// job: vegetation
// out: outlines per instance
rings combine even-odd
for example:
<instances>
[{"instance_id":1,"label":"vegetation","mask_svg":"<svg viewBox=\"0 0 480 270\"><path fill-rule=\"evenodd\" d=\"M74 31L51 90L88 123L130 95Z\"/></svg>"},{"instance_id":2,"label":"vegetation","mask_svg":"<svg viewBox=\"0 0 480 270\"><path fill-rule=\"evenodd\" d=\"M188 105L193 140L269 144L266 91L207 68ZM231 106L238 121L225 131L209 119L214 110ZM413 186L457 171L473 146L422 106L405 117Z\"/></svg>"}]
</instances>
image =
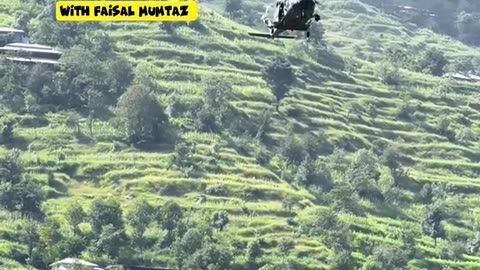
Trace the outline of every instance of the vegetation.
<instances>
[{"instance_id":1,"label":"vegetation","mask_svg":"<svg viewBox=\"0 0 480 270\"><path fill-rule=\"evenodd\" d=\"M51 45L64 52L58 71L44 66L27 67L2 59L0 65L0 269L46 269L51 262L68 257L79 257L103 265L121 263L135 265L167 266L179 269L239 269L480 269L478 209L478 138L480 111L478 84L439 77L448 72L480 72L473 19L479 5L456 0L443 5L404 0L388 2L430 9L447 19L432 24L418 16L399 20L372 7L385 1L329 0L321 4L322 26L312 32L312 41L276 41L250 38L246 33L256 26L255 20L267 1L212 1L201 6L201 19L193 23L100 23L58 23L50 18L52 1L0 1L0 25L24 28L35 42Z\"/></svg>"}]
</instances>

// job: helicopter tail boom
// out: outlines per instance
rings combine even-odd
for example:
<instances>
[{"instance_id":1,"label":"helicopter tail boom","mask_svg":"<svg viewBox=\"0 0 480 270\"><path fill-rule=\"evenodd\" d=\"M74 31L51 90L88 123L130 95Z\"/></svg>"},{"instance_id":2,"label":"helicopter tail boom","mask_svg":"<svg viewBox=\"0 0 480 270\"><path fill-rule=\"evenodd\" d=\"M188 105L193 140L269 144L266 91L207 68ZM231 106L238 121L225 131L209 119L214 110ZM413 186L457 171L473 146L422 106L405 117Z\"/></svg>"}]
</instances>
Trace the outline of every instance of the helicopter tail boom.
<instances>
[{"instance_id":1,"label":"helicopter tail boom","mask_svg":"<svg viewBox=\"0 0 480 270\"><path fill-rule=\"evenodd\" d=\"M259 33L248 33L250 36L263 37L274 39L278 38L281 39L294 39L297 37L293 36L272 36L271 34Z\"/></svg>"}]
</instances>

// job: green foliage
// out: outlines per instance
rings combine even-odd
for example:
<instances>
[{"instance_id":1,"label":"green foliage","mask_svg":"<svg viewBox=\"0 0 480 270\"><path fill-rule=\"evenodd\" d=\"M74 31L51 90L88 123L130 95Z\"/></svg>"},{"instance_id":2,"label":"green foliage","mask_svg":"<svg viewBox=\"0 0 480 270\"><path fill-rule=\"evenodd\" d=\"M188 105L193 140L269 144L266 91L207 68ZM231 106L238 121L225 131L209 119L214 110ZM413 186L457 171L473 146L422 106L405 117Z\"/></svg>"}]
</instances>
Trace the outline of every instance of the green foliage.
<instances>
[{"instance_id":1,"label":"green foliage","mask_svg":"<svg viewBox=\"0 0 480 270\"><path fill-rule=\"evenodd\" d=\"M133 233L132 237L134 242L136 246L143 250L145 246L145 233L150 224L154 220L155 211L154 207L146 201L142 200L136 203L134 207L127 215L127 222L133 229Z\"/></svg>"},{"instance_id":2,"label":"green foliage","mask_svg":"<svg viewBox=\"0 0 480 270\"><path fill-rule=\"evenodd\" d=\"M375 73L382 81L384 83L388 85L397 85L399 84L401 79L400 74L401 76L400 71L398 67L386 61L383 61L376 64L375 69Z\"/></svg>"},{"instance_id":3,"label":"green foliage","mask_svg":"<svg viewBox=\"0 0 480 270\"><path fill-rule=\"evenodd\" d=\"M196 228L190 228L185 234L182 238L177 238L176 242L173 245L173 253L175 257L178 269L181 269L186 261L188 261L190 257L203 247L204 243L204 237L200 231Z\"/></svg>"},{"instance_id":4,"label":"green foliage","mask_svg":"<svg viewBox=\"0 0 480 270\"><path fill-rule=\"evenodd\" d=\"M93 230L98 235L100 235L104 229L104 226L112 224L113 228L106 228L107 231L110 231L114 229L119 230L124 229L124 221L122 215L123 212L119 203L114 198L105 199L97 198L92 204L92 209L90 214L90 218Z\"/></svg>"},{"instance_id":5,"label":"green foliage","mask_svg":"<svg viewBox=\"0 0 480 270\"><path fill-rule=\"evenodd\" d=\"M77 203L73 203L67 208L65 216L67 221L72 228L75 233L79 233L80 231L80 224L84 223L86 221L87 215L87 214L81 205Z\"/></svg>"},{"instance_id":6,"label":"green foliage","mask_svg":"<svg viewBox=\"0 0 480 270\"><path fill-rule=\"evenodd\" d=\"M212 217L212 226L219 230L219 231L223 231L225 227L230 221L229 215L228 212L224 211L218 211L214 213Z\"/></svg>"},{"instance_id":7,"label":"green foliage","mask_svg":"<svg viewBox=\"0 0 480 270\"><path fill-rule=\"evenodd\" d=\"M247 257L250 261L254 261L258 258L262 256L262 249L260 243L261 242L257 239L254 240L248 243L246 251Z\"/></svg>"},{"instance_id":8,"label":"green foliage","mask_svg":"<svg viewBox=\"0 0 480 270\"><path fill-rule=\"evenodd\" d=\"M151 94L139 86L134 86L128 90L120 97L116 107L117 125L124 133L126 138L131 142L136 143L143 141L150 142L168 142L170 133L169 120L158 100Z\"/></svg>"},{"instance_id":9,"label":"green foliage","mask_svg":"<svg viewBox=\"0 0 480 270\"><path fill-rule=\"evenodd\" d=\"M196 127L199 131L220 133L221 130L226 127L228 122L233 120L232 113L232 108L229 103L233 98L232 86L222 80L212 77L204 80L205 90L202 108L197 112L196 121Z\"/></svg>"},{"instance_id":10,"label":"green foliage","mask_svg":"<svg viewBox=\"0 0 480 270\"><path fill-rule=\"evenodd\" d=\"M333 270L351 270L355 269L356 263L350 252L346 251L340 251L334 255L330 262L328 269Z\"/></svg>"},{"instance_id":11,"label":"green foliage","mask_svg":"<svg viewBox=\"0 0 480 270\"><path fill-rule=\"evenodd\" d=\"M444 63L441 57L423 50L428 46L436 46L452 64L447 68L460 72L479 71L474 49L398 22L396 17L386 17L367 4L356 1L328 1L322 4L327 35L322 37L322 25L314 26L311 43L298 43L290 48L282 41L261 41L245 38L246 30L204 7L201 21L190 23L161 23L162 32L149 24L62 24L44 19L50 11L31 0L18 5L25 8L14 20L34 36L34 41L62 47L64 54L58 72L38 65L31 68L2 62L0 66L0 105L14 117L0 121L1 196L4 210L0 211L0 265L9 269L21 268L28 256L36 269L42 269L51 262L68 257L82 257L100 264L165 265L179 269L257 269L266 264L262 269L357 269L366 259L365 269L439 268L448 263L452 268L473 269L478 255L478 228L472 227L472 216L466 210L476 211L477 145L476 140L478 103L473 96L466 105L463 98L477 91L471 83L445 83L428 75L414 72L418 63L422 73L437 72ZM128 103L122 115L125 121L118 131L107 122L112 116L109 110L129 88L132 82L146 93L133 111ZM447 30L463 7L448 3L403 0L397 4L427 7L439 13L445 21L415 17L413 21L438 21L435 27ZM173 152L164 145L148 144L148 152L119 145L115 140L127 132L134 141L165 142L175 134L167 132L170 120L178 127L184 143L176 144ZM298 77L298 89L289 101L295 113L270 112L270 92L265 90L258 67L270 65L273 72L263 74L278 101L286 97ZM228 1L227 8L234 20L253 26L263 3ZM475 7L465 1L460 1L471 10L460 20L466 40L475 41ZM423 216L420 203L446 205L440 224L434 210L426 213L423 233L409 229L419 227ZM91 211L75 202L68 208L65 203L71 199L82 203L108 192L121 205L93 202ZM93 145L74 139L87 127L98 135ZM435 246L425 236L438 236L444 224L448 239ZM11 146L28 150L15 161L5 154ZM294 55L285 66L272 64L266 57L282 58L290 53ZM353 54L386 67L372 74L372 63L348 57ZM0 3L0 12L18 10L15 3ZM454 194L439 185L422 185L434 181L448 183L454 187ZM394 85L400 82L404 87L384 87L371 75L379 75L383 82ZM33 217L32 213L48 215L46 219L25 219L15 213ZM332 143L347 150L376 149L355 153L335 150ZM281 140L288 123L296 126ZM337 63L339 49L348 61ZM341 71L343 63L352 76L347 78ZM324 206L331 206L330 212L314 212ZM45 203L42 194L45 189L50 196ZM469 257L464 256L462 246L468 247ZM434 91L449 98L439 99ZM66 117L54 112L66 111ZM169 105L163 114L163 104Z\"/></svg>"},{"instance_id":12,"label":"green foliage","mask_svg":"<svg viewBox=\"0 0 480 270\"><path fill-rule=\"evenodd\" d=\"M336 211L332 208L325 211L319 212L317 218L310 227L311 227L309 235L314 236L320 236L324 244L337 252L351 252L353 247L352 246L352 236L349 230L349 225L340 220Z\"/></svg>"},{"instance_id":13,"label":"green foliage","mask_svg":"<svg viewBox=\"0 0 480 270\"><path fill-rule=\"evenodd\" d=\"M311 158L307 156L303 162L299 166L295 178L295 182L304 186L308 187L312 186L319 187L323 190L329 192L333 187L332 175L330 171L323 161L319 159L315 160L311 160Z\"/></svg>"},{"instance_id":14,"label":"green foliage","mask_svg":"<svg viewBox=\"0 0 480 270\"><path fill-rule=\"evenodd\" d=\"M172 201L168 201L165 205L164 204L158 213L158 214L157 218L162 225L163 228L169 231L173 231L177 226L179 222L183 217L184 215L183 210L177 203Z\"/></svg>"},{"instance_id":15,"label":"green foliage","mask_svg":"<svg viewBox=\"0 0 480 270\"><path fill-rule=\"evenodd\" d=\"M353 187L349 182L343 181L337 184L330 192L329 196L330 195L332 203L332 207L338 211L343 211L355 213L359 213L359 202L360 198Z\"/></svg>"},{"instance_id":16,"label":"green foliage","mask_svg":"<svg viewBox=\"0 0 480 270\"><path fill-rule=\"evenodd\" d=\"M284 139L284 141L281 146L279 153L290 163L296 165L300 164L304 159L307 154L305 147L301 138L293 133L293 130L291 130Z\"/></svg>"},{"instance_id":17,"label":"green foliage","mask_svg":"<svg viewBox=\"0 0 480 270\"><path fill-rule=\"evenodd\" d=\"M295 243L293 240L285 238L281 239L280 238L278 245L278 249L283 256L288 256L291 250L295 248Z\"/></svg>"},{"instance_id":18,"label":"green foliage","mask_svg":"<svg viewBox=\"0 0 480 270\"><path fill-rule=\"evenodd\" d=\"M409 259L405 256L404 251L396 247L386 245L375 248L375 249L372 255L368 261L363 265L362 270L370 270L391 269L391 270L398 269L402 269L406 267Z\"/></svg>"},{"instance_id":19,"label":"green foliage","mask_svg":"<svg viewBox=\"0 0 480 270\"><path fill-rule=\"evenodd\" d=\"M444 75L445 69L449 62L447 58L444 53L440 50L435 48L430 48L421 55L417 61L416 67L417 71L426 73L431 74L435 76L439 76Z\"/></svg>"},{"instance_id":20,"label":"green foliage","mask_svg":"<svg viewBox=\"0 0 480 270\"><path fill-rule=\"evenodd\" d=\"M354 159L350 166L347 170L346 175L346 180L351 183L354 188L358 194L369 199L376 200L383 200L383 196L380 194L376 184L379 178L380 174L378 167L378 162L373 152L362 149L355 154Z\"/></svg>"},{"instance_id":21,"label":"green foliage","mask_svg":"<svg viewBox=\"0 0 480 270\"><path fill-rule=\"evenodd\" d=\"M429 205L426 210L427 210L426 214L422 222L422 224L423 232L428 235L434 239L436 246L437 240L437 238L442 238L445 234L445 232L443 227L442 222L444 218L444 214L441 208L440 209L438 205L432 204L434 205Z\"/></svg>"},{"instance_id":22,"label":"green foliage","mask_svg":"<svg viewBox=\"0 0 480 270\"><path fill-rule=\"evenodd\" d=\"M434 90L437 94L443 97L445 97L452 92L452 84L451 80L447 79L443 79L438 82L439 83L435 86Z\"/></svg>"},{"instance_id":23,"label":"green foliage","mask_svg":"<svg viewBox=\"0 0 480 270\"><path fill-rule=\"evenodd\" d=\"M477 8L477 12L471 12L471 10L463 10L457 15L455 23L459 34L459 38L463 41L469 44L478 45L480 44L480 36L478 35L478 31L480 27L479 21L480 15Z\"/></svg>"},{"instance_id":24,"label":"green foliage","mask_svg":"<svg viewBox=\"0 0 480 270\"><path fill-rule=\"evenodd\" d=\"M195 252L188 260L184 268L182 269L214 270L231 270L232 259L233 257L229 249L219 245L211 243L207 245L201 249Z\"/></svg>"},{"instance_id":25,"label":"green foliage","mask_svg":"<svg viewBox=\"0 0 480 270\"><path fill-rule=\"evenodd\" d=\"M286 95L289 92L290 88L296 80L295 72L291 64L288 59L284 58L276 58L266 65L263 70L263 77L271 88L278 102L280 102Z\"/></svg>"}]
</instances>

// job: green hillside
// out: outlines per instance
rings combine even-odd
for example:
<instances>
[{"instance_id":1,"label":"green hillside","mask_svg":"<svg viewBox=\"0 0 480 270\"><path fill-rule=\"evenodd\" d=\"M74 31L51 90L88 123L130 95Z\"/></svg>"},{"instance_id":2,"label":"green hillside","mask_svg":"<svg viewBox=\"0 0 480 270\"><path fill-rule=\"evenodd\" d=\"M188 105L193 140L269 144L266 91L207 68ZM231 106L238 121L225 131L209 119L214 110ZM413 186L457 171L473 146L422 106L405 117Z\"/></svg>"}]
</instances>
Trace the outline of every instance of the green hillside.
<instances>
[{"instance_id":1,"label":"green hillside","mask_svg":"<svg viewBox=\"0 0 480 270\"><path fill-rule=\"evenodd\" d=\"M475 59L480 50L431 31L404 24L359 1L324 1L321 9L326 37L321 41L275 41L251 38L246 34L252 29L222 15L223 7L214 5L217 1L201 4L201 20L191 24L123 23L75 26L71 23L60 26L45 20L36 8L24 13L14 13L21 5L10 1L0 0L0 25L25 24L35 41L52 45L65 52L63 75L82 74L65 86L57 84L67 80L60 76L40 76L36 70L29 81L14 75L22 70L1 67L0 100L3 110L0 126L1 152L0 202L5 209L0 212L0 269L28 269L25 259L32 255L34 267L39 270L54 261L71 255L105 264L123 262L134 264L175 266L182 258L186 269L223 269L227 249L232 258L232 269L480 269L478 213L479 169L480 101L477 94L479 84L446 80L415 68L422 64L408 62L435 47L452 63L445 67L453 71L465 57ZM135 144L125 138L127 128L115 126L116 100L133 100L135 96L126 95L134 84L153 91L165 111L176 139L169 133L158 141ZM263 68L284 56L292 66L296 79L276 112L274 95L263 75ZM99 105L90 99L89 87L112 91L113 101L89 122L88 110ZM114 202L105 210L98 198L109 198L119 203L124 217L127 240L112 231L120 223L109 210L117 209ZM124 56L132 66L133 82L124 87L119 62L97 63L98 59L111 59ZM37 182L46 198L39 211L35 207L40 190L25 184L25 194L10 187L14 181ZM144 198L157 212L141 231L144 215L136 206ZM396 65L389 61L386 49L399 45L408 60ZM86 47L76 47L85 37L91 42L92 55L81 51ZM186 217L171 227L172 215L178 214L177 203ZM92 29L107 33L112 42L92 35ZM89 215L73 211L71 205L82 205ZM257 4L248 16L261 12L264 6ZM15 165L23 165L22 177L17 177ZM46 217L28 218L32 212L42 212ZM19 149L21 162L16 161L12 149ZM9 199L19 203L10 209L6 206ZM30 93L28 87L38 87L38 93ZM221 250L210 249L213 242L220 246ZM125 116L136 110L127 106ZM107 54L111 47L118 54ZM220 115L225 107L230 114ZM110 223L116 226L96 228ZM204 244L195 250L198 241Z\"/></svg>"}]
</instances>

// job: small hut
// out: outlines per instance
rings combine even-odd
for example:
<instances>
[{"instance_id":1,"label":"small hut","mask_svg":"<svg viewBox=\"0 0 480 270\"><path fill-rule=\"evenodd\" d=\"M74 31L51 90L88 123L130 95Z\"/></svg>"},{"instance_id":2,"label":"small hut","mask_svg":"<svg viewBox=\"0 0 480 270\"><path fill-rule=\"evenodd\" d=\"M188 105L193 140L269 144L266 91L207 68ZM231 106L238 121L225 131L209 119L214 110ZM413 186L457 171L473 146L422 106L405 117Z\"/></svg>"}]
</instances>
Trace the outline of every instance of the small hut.
<instances>
[{"instance_id":1,"label":"small hut","mask_svg":"<svg viewBox=\"0 0 480 270\"><path fill-rule=\"evenodd\" d=\"M101 270L98 265L90 262L75 258L67 258L60 261L50 264L51 270Z\"/></svg>"}]
</instances>

